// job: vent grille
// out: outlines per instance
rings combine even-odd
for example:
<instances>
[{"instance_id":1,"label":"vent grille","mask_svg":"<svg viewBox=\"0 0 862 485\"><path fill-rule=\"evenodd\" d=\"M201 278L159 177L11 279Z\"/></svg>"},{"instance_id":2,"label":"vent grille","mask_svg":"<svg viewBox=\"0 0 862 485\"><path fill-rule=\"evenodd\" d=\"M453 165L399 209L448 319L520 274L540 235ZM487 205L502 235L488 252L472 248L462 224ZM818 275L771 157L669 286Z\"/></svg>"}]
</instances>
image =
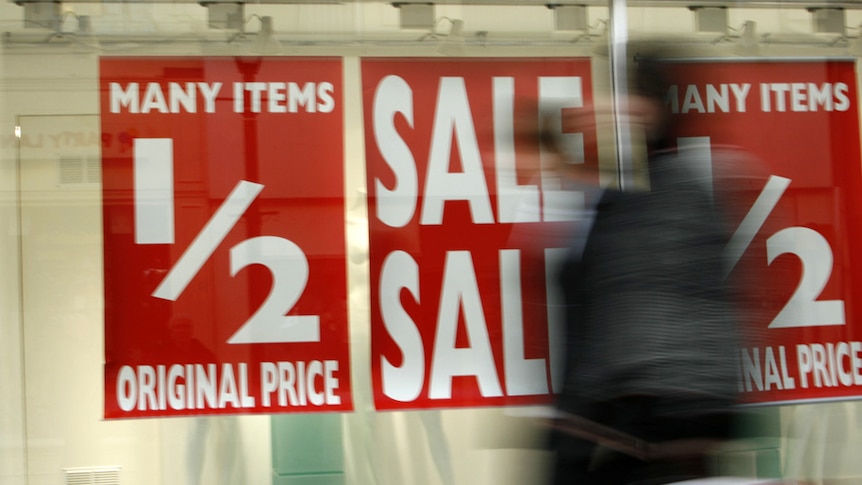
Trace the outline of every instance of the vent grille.
<instances>
[{"instance_id":1,"label":"vent grille","mask_svg":"<svg viewBox=\"0 0 862 485\"><path fill-rule=\"evenodd\" d=\"M65 479L65 485L120 485L119 476L120 466L106 466L104 467L78 468L70 468L64 469Z\"/></svg>"},{"instance_id":2,"label":"vent grille","mask_svg":"<svg viewBox=\"0 0 862 485\"><path fill-rule=\"evenodd\" d=\"M101 170L99 158L95 157L69 156L63 156L59 158L59 177L61 185L95 184L101 182Z\"/></svg>"}]
</instances>

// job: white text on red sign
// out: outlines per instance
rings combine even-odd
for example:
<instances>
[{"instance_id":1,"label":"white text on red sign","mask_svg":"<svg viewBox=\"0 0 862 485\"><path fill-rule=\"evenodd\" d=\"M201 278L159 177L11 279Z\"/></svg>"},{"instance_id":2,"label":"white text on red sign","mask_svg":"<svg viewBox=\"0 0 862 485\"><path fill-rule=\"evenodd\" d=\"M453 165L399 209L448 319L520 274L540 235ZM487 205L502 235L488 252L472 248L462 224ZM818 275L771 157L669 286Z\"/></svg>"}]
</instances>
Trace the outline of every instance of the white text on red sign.
<instances>
[{"instance_id":1,"label":"white text on red sign","mask_svg":"<svg viewBox=\"0 0 862 485\"><path fill-rule=\"evenodd\" d=\"M156 82L142 83L132 82L124 85L115 82L110 84L110 109L112 113L126 112L133 114L164 113L195 113L200 110L207 113L216 113L218 99L223 83L188 82L182 83L171 82L164 84ZM255 113L267 112L272 113L296 113L301 110L306 113L331 113L335 108L335 101L333 97L334 85L326 81L301 83L293 82L233 82L231 104L233 112L238 113L248 112Z\"/></svg>"},{"instance_id":2,"label":"white text on red sign","mask_svg":"<svg viewBox=\"0 0 862 485\"><path fill-rule=\"evenodd\" d=\"M479 142L464 78L440 77L424 183L420 188L416 160L426 154L414 154L399 134L393 122L398 114L412 124L414 117L414 90L403 78L393 75L385 77L377 86L373 106L373 127L377 148L397 179L392 189L379 180L374 181L377 200L375 218L387 226L397 228L410 224L418 215L418 225L444 226L444 206L449 202L467 202L473 225L512 223L560 222L575 220L577 207L583 203L583 194L561 189L559 181L545 175L533 184L519 183L514 174L514 77L493 77L490 88L493 100L494 166L496 209L495 213ZM421 294L418 262L408 251L391 251L382 263L378 285L383 324L405 358L398 366L382 357L382 391L388 398L407 403L419 399L428 376L427 399L452 399L454 376L474 376L483 397L542 395L559 388L562 353L556 346L562 342L552 339L548 359L524 357L524 324L521 303L521 252L517 249L499 249L498 255L501 292L504 379L499 376L486 320L486 312L472 252L465 250L446 250L431 361L426 365L423 339L410 315L401 307L399 295L407 289L417 302L425 302ZM538 77L538 108L540 112L584 107L581 77L576 76ZM551 278L565 250L548 247L544 253L546 278ZM558 135L572 147L571 153L583 159L583 133L563 133L560 125ZM471 346L456 347L457 326L462 313ZM561 336L559 315L549 309L548 330L550 336ZM449 155L457 143L462 169L450 172ZM547 307L555 309L554 283L548 280Z\"/></svg>"}]
</instances>

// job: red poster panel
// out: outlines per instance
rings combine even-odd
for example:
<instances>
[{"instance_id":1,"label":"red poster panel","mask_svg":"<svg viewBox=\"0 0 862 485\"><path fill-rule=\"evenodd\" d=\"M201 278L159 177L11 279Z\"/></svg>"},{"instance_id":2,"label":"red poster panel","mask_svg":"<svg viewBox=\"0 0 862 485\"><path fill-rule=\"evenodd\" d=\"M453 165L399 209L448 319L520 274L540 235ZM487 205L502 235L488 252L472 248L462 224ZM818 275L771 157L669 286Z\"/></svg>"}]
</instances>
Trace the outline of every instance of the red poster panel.
<instances>
[{"instance_id":1,"label":"red poster panel","mask_svg":"<svg viewBox=\"0 0 862 485\"><path fill-rule=\"evenodd\" d=\"M741 207L732 223L739 230L730 247L730 261L736 263L733 274L747 273L752 303L746 314L747 323L759 338L739 350L740 390L750 403L783 403L855 398L862 396L862 287L862 228L859 224L862 206L857 86L853 61L820 59L799 61L764 60L754 61L687 61L669 64L679 82L668 93L668 109L684 136L681 145L709 147L715 176L729 167L719 165L728 152L723 146L734 146L753 156L759 166L733 167L729 170L761 174L736 184L750 185L738 191L733 205ZM716 189L721 190L723 175L716 179Z\"/></svg>"},{"instance_id":2,"label":"red poster panel","mask_svg":"<svg viewBox=\"0 0 862 485\"><path fill-rule=\"evenodd\" d=\"M100 62L101 94L105 304L105 418L215 414L341 411L352 409L348 344L343 184L343 152L342 65L340 59L295 59L259 57L171 58L103 58Z\"/></svg>"},{"instance_id":3,"label":"red poster panel","mask_svg":"<svg viewBox=\"0 0 862 485\"><path fill-rule=\"evenodd\" d=\"M591 116L592 89L589 59L550 59L362 59L362 75L369 210L371 309L371 368L375 406L379 409L401 409L536 404L549 402L560 385L562 353L554 273L565 246L563 231L569 231L581 192L571 190L538 169L555 161L542 151L535 135L541 122L556 132L565 149L596 163L596 128L580 131L561 122L566 109Z\"/></svg>"}]
</instances>

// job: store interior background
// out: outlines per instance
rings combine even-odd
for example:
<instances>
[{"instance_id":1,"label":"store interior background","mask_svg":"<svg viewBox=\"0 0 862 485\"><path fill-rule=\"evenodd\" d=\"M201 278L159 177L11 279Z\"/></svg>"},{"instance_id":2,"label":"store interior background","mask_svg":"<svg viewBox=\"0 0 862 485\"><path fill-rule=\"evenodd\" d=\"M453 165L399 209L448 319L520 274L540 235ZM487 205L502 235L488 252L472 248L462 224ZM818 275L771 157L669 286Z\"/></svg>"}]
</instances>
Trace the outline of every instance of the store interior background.
<instances>
[{"instance_id":1,"label":"store interior background","mask_svg":"<svg viewBox=\"0 0 862 485\"><path fill-rule=\"evenodd\" d=\"M53 29L25 25L25 6L0 1L0 335L0 483L11 485L55 485L69 482L78 468L114 473L123 485L239 484L470 485L543 483L550 457L542 447L543 431L532 416L536 409L471 409L375 413L371 400L368 355L368 294L363 194L364 172L359 59L364 56L436 57L451 56L592 56L596 91L610 92L607 29L611 9L602 5L587 6L583 23L558 29L558 13L539 2L516 6L483 2L434 6L432 26L402 28L401 10L389 3L362 1L333 4L244 4L242 30L210 27L209 9L195 2L63 3L62 22ZM341 415L251 416L103 421L102 416L103 313L101 199L98 174L99 144L98 56L103 55L163 55L332 55L344 59L345 152L351 341L356 412ZM760 8L729 8L727 33L697 32L696 14L683 2L632 3L626 11L630 36L672 35L705 56L862 56L862 10L847 9L844 32L816 33L812 15L801 2L757 2ZM833 480L828 483L858 483L862 477L862 404L853 401L771 408L765 418L775 423L779 437L741 442L724 454L725 471L740 474ZM258 31L270 16L275 34L269 39Z\"/></svg>"}]
</instances>

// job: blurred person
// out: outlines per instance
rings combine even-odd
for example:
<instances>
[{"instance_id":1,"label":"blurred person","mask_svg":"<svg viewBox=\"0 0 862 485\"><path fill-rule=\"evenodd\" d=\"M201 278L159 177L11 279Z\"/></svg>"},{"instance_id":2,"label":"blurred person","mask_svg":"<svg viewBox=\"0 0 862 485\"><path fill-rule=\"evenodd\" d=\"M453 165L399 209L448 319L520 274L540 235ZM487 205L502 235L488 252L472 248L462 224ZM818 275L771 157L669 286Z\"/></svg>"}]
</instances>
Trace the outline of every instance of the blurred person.
<instances>
[{"instance_id":1,"label":"blurred person","mask_svg":"<svg viewBox=\"0 0 862 485\"><path fill-rule=\"evenodd\" d=\"M713 200L710 177L703 175L683 151L676 150L672 123L663 102L669 84L659 59L642 53L633 67L633 91L626 100L627 119L632 129L643 129L648 152L649 190L625 192L601 187L588 193L586 215L569 244L569 253L558 275L566 306L566 358L565 381L557 403L560 414L550 440L556 453L553 484L660 484L707 476L707 458L712 446L729 437L737 389L737 372L734 356L738 344L737 321L732 292L725 277L724 249L730 237L719 204ZM563 164L569 177L586 182L598 180L588 164ZM553 136L545 136L547 143L554 149ZM557 149L561 159L568 155Z\"/></svg>"}]
</instances>

